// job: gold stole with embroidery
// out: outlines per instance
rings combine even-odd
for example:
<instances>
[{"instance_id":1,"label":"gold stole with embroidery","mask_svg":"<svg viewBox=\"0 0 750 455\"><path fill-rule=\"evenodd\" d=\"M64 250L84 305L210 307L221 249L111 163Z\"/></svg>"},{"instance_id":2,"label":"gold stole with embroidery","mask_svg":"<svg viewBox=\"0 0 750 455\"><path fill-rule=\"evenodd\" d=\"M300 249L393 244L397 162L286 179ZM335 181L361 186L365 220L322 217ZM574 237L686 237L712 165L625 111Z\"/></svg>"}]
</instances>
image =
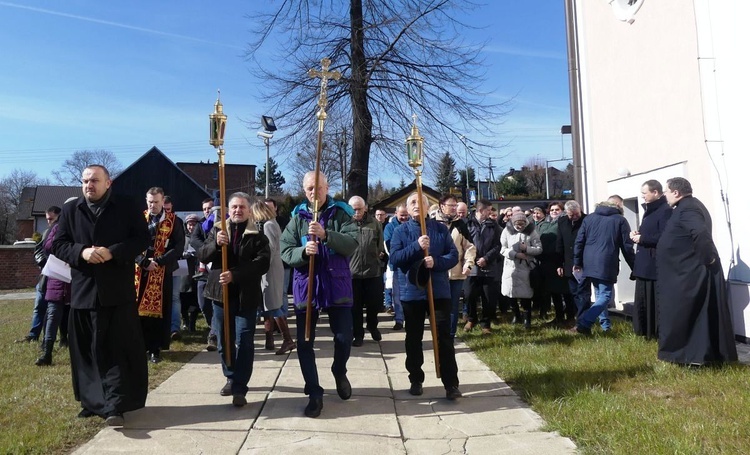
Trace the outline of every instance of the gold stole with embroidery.
<instances>
[{"instance_id":1,"label":"gold stole with embroidery","mask_svg":"<svg viewBox=\"0 0 750 455\"><path fill-rule=\"evenodd\" d=\"M163 299L163 288L166 270L166 267L160 266L148 273L146 283L138 303L138 310L139 316L154 317L160 318L163 317L162 311ZM154 258L161 256L165 253L168 241L174 228L175 216L172 212L167 212L163 220L159 222L154 242ZM135 285L137 296L140 292L142 273L140 265L135 264ZM148 222L149 213L147 209L144 214Z\"/></svg>"}]
</instances>

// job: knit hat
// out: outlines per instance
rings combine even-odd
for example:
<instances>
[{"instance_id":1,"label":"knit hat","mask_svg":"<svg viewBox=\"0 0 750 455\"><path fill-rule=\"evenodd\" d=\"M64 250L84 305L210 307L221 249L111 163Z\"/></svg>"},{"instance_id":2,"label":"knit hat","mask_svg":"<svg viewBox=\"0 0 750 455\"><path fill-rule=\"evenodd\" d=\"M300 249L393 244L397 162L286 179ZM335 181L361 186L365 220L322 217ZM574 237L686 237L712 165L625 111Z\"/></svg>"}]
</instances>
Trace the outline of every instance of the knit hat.
<instances>
[{"instance_id":1,"label":"knit hat","mask_svg":"<svg viewBox=\"0 0 750 455\"><path fill-rule=\"evenodd\" d=\"M185 223L189 223L192 222L198 223L199 221L199 219L197 215L193 214L190 214L185 217Z\"/></svg>"},{"instance_id":2,"label":"knit hat","mask_svg":"<svg viewBox=\"0 0 750 455\"><path fill-rule=\"evenodd\" d=\"M514 213L511 217L511 223L514 224L519 221L523 221L526 224L528 224L528 220L526 216L523 212L516 212L518 213Z\"/></svg>"}]
</instances>

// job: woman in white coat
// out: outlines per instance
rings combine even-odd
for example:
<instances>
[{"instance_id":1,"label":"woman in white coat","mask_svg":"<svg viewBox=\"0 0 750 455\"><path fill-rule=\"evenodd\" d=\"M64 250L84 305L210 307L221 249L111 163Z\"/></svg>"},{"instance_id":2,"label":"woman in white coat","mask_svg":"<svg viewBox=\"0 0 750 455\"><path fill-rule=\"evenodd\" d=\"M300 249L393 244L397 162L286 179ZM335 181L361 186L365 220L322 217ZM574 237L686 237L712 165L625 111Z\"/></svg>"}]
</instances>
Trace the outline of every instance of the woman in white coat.
<instances>
[{"instance_id":1,"label":"woman in white coat","mask_svg":"<svg viewBox=\"0 0 750 455\"><path fill-rule=\"evenodd\" d=\"M275 210L261 201L255 201L251 207L252 217L260 231L268 238L271 251L271 257L269 271L262 277L261 286L263 293L263 309L265 336L265 349L274 351L274 323L279 329L283 337L283 344L275 353L279 356L296 348L296 344L292 339L282 307L285 302L284 295L284 271L280 251L280 244L281 230L275 218Z\"/></svg>"},{"instance_id":2,"label":"woman in white coat","mask_svg":"<svg viewBox=\"0 0 750 455\"><path fill-rule=\"evenodd\" d=\"M542 254L542 247L539 233L535 229L534 224L529 222L525 215L521 211L513 214L510 220L501 234L501 253L504 257L504 263L501 290L502 294L509 298L515 315L515 323L520 322L520 313L518 306L519 299L524 312L524 326L529 329L531 325L531 300L533 296L533 289L530 283L530 272L536 263L533 257Z\"/></svg>"}]
</instances>

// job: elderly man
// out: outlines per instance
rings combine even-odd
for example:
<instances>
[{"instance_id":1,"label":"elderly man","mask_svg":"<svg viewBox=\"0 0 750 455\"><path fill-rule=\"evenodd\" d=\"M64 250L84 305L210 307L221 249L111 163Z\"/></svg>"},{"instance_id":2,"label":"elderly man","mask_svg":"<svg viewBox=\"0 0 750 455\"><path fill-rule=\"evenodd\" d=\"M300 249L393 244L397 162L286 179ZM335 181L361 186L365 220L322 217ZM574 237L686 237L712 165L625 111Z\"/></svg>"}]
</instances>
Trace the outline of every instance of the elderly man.
<instances>
[{"instance_id":1,"label":"elderly man","mask_svg":"<svg viewBox=\"0 0 750 455\"><path fill-rule=\"evenodd\" d=\"M348 259L358 247L358 234L356 225L352 221L353 211L349 205L340 201L335 201L327 195L329 185L324 174L318 174L318 186L315 186L315 171L306 173L303 180L303 189L308 200L293 209L292 216L281 237L281 252L283 261L295 268L294 273L293 293L296 317L297 335L297 352L305 384L304 393L310 397L304 415L313 418L318 417L322 410L324 389L320 386L314 351L315 330L321 310L328 313L329 325L334 337L334 352L331 370L335 380L337 392L341 399L348 400L351 396L352 390L347 375L346 364L350 355L353 336L352 307L353 303L352 280ZM306 316L309 285L313 285L310 339L306 338ZM309 259L314 256L314 277L309 277Z\"/></svg>"},{"instance_id":2,"label":"elderly man","mask_svg":"<svg viewBox=\"0 0 750 455\"><path fill-rule=\"evenodd\" d=\"M467 204L464 202L458 202L456 208L456 213L457 217L461 219L465 222L468 220L468 212L469 212Z\"/></svg>"},{"instance_id":3,"label":"elderly man","mask_svg":"<svg viewBox=\"0 0 750 455\"><path fill-rule=\"evenodd\" d=\"M398 282L398 277L394 270L393 266L389 256L388 265L389 273L391 277L390 300L390 313L393 313L394 319L394 325L392 329L396 331L402 330L404 321L403 307L401 303ZM396 214L387 225L384 231L384 242L386 254L390 256L390 243L394 232L397 227L409 220L409 213L405 204L399 204L396 208ZM386 304L388 304L388 298L386 298Z\"/></svg>"},{"instance_id":4,"label":"elderly man","mask_svg":"<svg viewBox=\"0 0 750 455\"><path fill-rule=\"evenodd\" d=\"M163 210L164 192L161 187L152 187L147 191L146 198L147 207L143 215L148 222L151 242L146 250L136 258L135 286L138 293L137 301L146 347L152 363L161 362L160 348L168 349L170 342L174 282L172 274L178 267L177 261L181 258L184 250L185 238L183 223L174 213Z\"/></svg>"},{"instance_id":5,"label":"elderly man","mask_svg":"<svg viewBox=\"0 0 750 455\"><path fill-rule=\"evenodd\" d=\"M431 278L439 352L440 374L447 400L454 400L460 397L458 371L453 343L450 332L451 296L448 271L458 264L458 254L453 240L446 226L438 221L425 217L427 235L421 235L419 199L417 193L413 193L406 199L411 219L397 228L391 242L391 258L397 272L406 323L406 365L411 385L408 393L417 396L422 395L425 375L422 366L424 362L422 343L424 332L424 322L429 310L425 286ZM427 198L423 197L423 208L427 207Z\"/></svg>"},{"instance_id":6,"label":"elderly man","mask_svg":"<svg viewBox=\"0 0 750 455\"><path fill-rule=\"evenodd\" d=\"M383 302L383 279L380 265L385 253L381 224L368 213L364 199L358 196L354 196L349 199L349 204L354 211L353 220L358 230L358 246L350 259L350 268L352 276L353 298L353 346L358 347L363 345L364 334L363 323L363 309L366 310L366 322L367 328L374 341L379 341L383 338L377 327L378 321L378 314Z\"/></svg>"},{"instance_id":7,"label":"elderly man","mask_svg":"<svg viewBox=\"0 0 750 455\"><path fill-rule=\"evenodd\" d=\"M718 252L712 240L712 220L705 206L693 196L691 183L680 176L668 180L665 195L668 203L674 210L657 244L656 250L658 278L656 283L659 314L658 338L659 342L658 359L688 366L732 362L738 360L729 305L727 300L725 279Z\"/></svg>"},{"instance_id":8,"label":"elderly man","mask_svg":"<svg viewBox=\"0 0 750 455\"><path fill-rule=\"evenodd\" d=\"M250 195L238 191L230 196L228 205L229 222L226 226L226 231L220 229L222 223L215 223L206 241L198 253L198 258L202 263L213 263L206 287L206 295L213 303L213 329L218 335L218 350L221 358L223 373L227 381L220 394L233 397L232 404L238 408L246 405L247 386L253 372L254 352L253 340L255 329L255 319L258 306L263 300L261 285L261 278L269 269L271 252L267 237L258 231L254 223L250 221ZM224 311L229 311L230 346L225 346L224 319ZM227 272L216 266L222 263L224 245L226 245ZM224 308L223 284L227 285L228 295L226 299L229 308ZM226 364L225 348L230 350L230 364Z\"/></svg>"},{"instance_id":9,"label":"elderly man","mask_svg":"<svg viewBox=\"0 0 750 455\"><path fill-rule=\"evenodd\" d=\"M72 288L69 341L74 395L82 407L78 417L102 416L109 426L123 426L123 413L141 408L145 405L148 386L148 372L142 335L138 318L135 289L133 285L133 266L136 256L148 246L149 233L146 221L136 202L123 196L112 195L110 174L103 165L89 165L82 172L83 196L64 205L53 245L53 254L71 266Z\"/></svg>"},{"instance_id":10,"label":"elderly man","mask_svg":"<svg viewBox=\"0 0 750 455\"><path fill-rule=\"evenodd\" d=\"M591 306L591 281L587 278L582 278L580 282L573 276L573 251L575 242L582 223L587 215L581 211L579 203L574 200L569 200L564 205L565 214L558 217L558 234L556 242L557 273L559 277L567 278L569 289L575 305L565 305L566 324L573 324L578 316Z\"/></svg>"}]
</instances>

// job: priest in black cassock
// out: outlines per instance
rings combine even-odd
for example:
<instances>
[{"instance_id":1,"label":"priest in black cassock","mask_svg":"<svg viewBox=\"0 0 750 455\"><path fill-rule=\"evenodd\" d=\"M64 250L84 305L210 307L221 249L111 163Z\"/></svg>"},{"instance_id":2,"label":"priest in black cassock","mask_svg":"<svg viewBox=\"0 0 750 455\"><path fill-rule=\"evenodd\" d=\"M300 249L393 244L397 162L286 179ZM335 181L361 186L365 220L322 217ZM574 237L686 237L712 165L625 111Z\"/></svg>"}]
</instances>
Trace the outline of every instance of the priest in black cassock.
<instances>
[{"instance_id":1,"label":"priest in black cassock","mask_svg":"<svg viewBox=\"0 0 750 455\"><path fill-rule=\"evenodd\" d=\"M712 227L711 218L705 206L697 199L693 197L691 183L682 177L668 179L665 194L668 204L673 207L673 212L657 244L657 291L659 359L687 366L696 366L736 361L738 357L736 349L730 311L726 293L726 285L719 256L712 239Z\"/></svg>"},{"instance_id":2,"label":"priest in black cassock","mask_svg":"<svg viewBox=\"0 0 750 455\"><path fill-rule=\"evenodd\" d=\"M147 247L149 238L147 224L137 203L129 198L112 195L110 174L104 166L91 165L84 169L82 176L83 197L65 204L60 217L58 232L53 244L54 255L71 265L72 285L71 309L69 319L69 344L74 395L81 404L80 417L100 416L111 426L123 426L123 413L144 407L148 388L148 373L143 340L135 302L136 298L133 277L135 257Z\"/></svg>"}]
</instances>

